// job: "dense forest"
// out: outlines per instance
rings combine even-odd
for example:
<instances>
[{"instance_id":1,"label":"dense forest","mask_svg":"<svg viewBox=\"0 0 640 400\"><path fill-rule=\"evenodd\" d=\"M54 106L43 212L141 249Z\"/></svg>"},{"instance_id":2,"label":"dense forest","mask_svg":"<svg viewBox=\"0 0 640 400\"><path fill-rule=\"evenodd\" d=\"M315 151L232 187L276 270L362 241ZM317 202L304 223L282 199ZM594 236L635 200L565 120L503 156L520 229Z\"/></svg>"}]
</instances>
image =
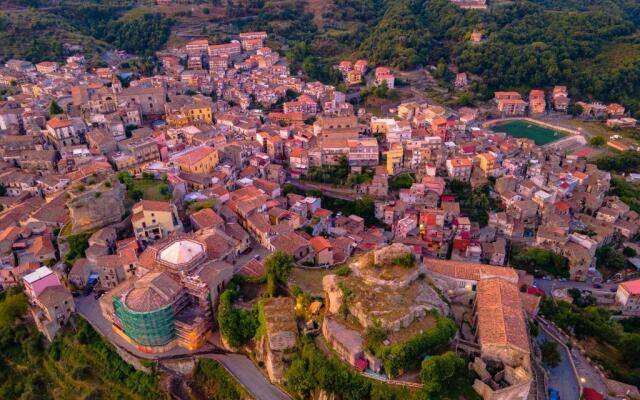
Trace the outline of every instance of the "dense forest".
<instances>
[{"instance_id":1,"label":"dense forest","mask_svg":"<svg viewBox=\"0 0 640 400\"><path fill-rule=\"evenodd\" d=\"M10 5L0 11L0 58L5 59L13 57L26 59L35 62L46 60L60 60L65 56L64 43L82 45L89 55L95 55L109 48L123 49L131 53L146 56L163 47L170 35L173 20L146 8L136 8L136 2L124 0L103 2L96 0L63 0L53 6L35 1L14 1L5 2ZM8 9L11 6L25 6L29 8Z\"/></svg>"}]
</instances>

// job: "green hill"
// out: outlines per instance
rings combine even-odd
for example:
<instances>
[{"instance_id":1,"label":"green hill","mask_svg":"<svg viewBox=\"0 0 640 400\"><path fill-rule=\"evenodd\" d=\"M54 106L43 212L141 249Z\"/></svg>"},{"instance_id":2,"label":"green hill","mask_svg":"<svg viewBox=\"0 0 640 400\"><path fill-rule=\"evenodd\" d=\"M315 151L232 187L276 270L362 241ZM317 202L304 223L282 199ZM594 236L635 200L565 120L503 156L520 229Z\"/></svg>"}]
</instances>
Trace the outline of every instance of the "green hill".
<instances>
[{"instance_id":1,"label":"green hill","mask_svg":"<svg viewBox=\"0 0 640 400\"><path fill-rule=\"evenodd\" d=\"M110 48L122 49L134 54L143 55L150 55L165 44L169 37L172 20L148 8L143 12L137 12L139 5L131 1L63 0L51 4L44 2L30 2L28 7L23 0L4 1L0 7L0 59L21 58L36 62L44 60L61 60L65 54L63 46L65 43L82 45L90 56Z\"/></svg>"}]
</instances>

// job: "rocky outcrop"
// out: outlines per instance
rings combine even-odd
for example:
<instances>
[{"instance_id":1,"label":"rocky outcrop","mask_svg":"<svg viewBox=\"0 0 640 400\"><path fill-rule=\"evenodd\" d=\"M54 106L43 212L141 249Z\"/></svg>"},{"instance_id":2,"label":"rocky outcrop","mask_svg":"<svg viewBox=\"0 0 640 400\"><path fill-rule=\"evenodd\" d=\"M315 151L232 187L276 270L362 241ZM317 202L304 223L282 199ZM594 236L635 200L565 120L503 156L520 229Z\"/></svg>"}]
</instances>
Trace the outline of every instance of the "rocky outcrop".
<instances>
[{"instance_id":1,"label":"rocky outcrop","mask_svg":"<svg viewBox=\"0 0 640 400\"><path fill-rule=\"evenodd\" d=\"M73 189L68 192L69 196L67 204L70 214L73 234L89 230L98 229L108 225L120 222L125 214L124 200L126 192L125 188L113 175L101 177L92 177L88 179L83 183L77 184Z\"/></svg>"},{"instance_id":2,"label":"rocky outcrop","mask_svg":"<svg viewBox=\"0 0 640 400\"><path fill-rule=\"evenodd\" d=\"M343 293L338 284L338 276L331 274L323 277L323 289L325 294L327 307L327 312L330 314L337 314L339 311L343 303Z\"/></svg>"},{"instance_id":3,"label":"rocky outcrop","mask_svg":"<svg viewBox=\"0 0 640 400\"><path fill-rule=\"evenodd\" d=\"M408 246L401 243L393 243L393 244L374 251L374 261L375 265L383 266L388 265L392 263L394 259L408 253L411 253L411 248Z\"/></svg>"}]
</instances>

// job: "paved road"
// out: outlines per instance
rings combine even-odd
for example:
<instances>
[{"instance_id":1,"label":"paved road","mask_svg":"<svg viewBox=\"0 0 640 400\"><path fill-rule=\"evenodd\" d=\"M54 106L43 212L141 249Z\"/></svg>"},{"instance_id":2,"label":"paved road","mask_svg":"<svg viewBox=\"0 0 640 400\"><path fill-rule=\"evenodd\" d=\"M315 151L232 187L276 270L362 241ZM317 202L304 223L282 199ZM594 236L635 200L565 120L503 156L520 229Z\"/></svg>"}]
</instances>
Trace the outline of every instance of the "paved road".
<instances>
[{"instance_id":1,"label":"paved road","mask_svg":"<svg viewBox=\"0 0 640 400\"><path fill-rule=\"evenodd\" d=\"M551 388L558 390L561 399L580 399L580 386L575 375L569 359L570 356L562 345L557 345L561 355L561 362L557 367L553 368L545 367L547 369L549 378L548 385ZM541 330L541 334L537 339L539 344L546 340L550 340L555 341L555 339Z\"/></svg>"},{"instance_id":2,"label":"paved road","mask_svg":"<svg viewBox=\"0 0 640 400\"><path fill-rule=\"evenodd\" d=\"M272 253L270 251L263 247L251 237L251 250L245 254L241 254L236 261L234 265L234 272L236 272L257 255L260 257L260 261L264 261L265 257Z\"/></svg>"},{"instance_id":3,"label":"paved road","mask_svg":"<svg viewBox=\"0 0 640 400\"><path fill-rule=\"evenodd\" d=\"M551 280L535 279L533 284L537 287L545 291L546 295L551 295L554 289L563 289L576 288L582 290L589 290L595 294L601 293L602 294L610 294L612 293L611 289L616 289L618 284L612 283L602 283L602 289L595 289L591 280L584 282L567 281Z\"/></svg>"},{"instance_id":4,"label":"paved road","mask_svg":"<svg viewBox=\"0 0 640 400\"><path fill-rule=\"evenodd\" d=\"M291 398L278 388L267 381L267 380L257 368L247 357L236 354L216 354L203 356L207 358L211 358L223 364L228 371L238 380L253 397L258 400L287 400Z\"/></svg>"},{"instance_id":5,"label":"paved road","mask_svg":"<svg viewBox=\"0 0 640 400\"><path fill-rule=\"evenodd\" d=\"M603 378L600 374L598 370L594 368L576 348L570 350L572 358L576 368L582 387L589 387L595 389L601 393L606 394L607 390L606 384ZM545 323L543 319L539 317L539 319L546 329L552 333L551 337L559 342L562 340L566 343L568 339L566 335L549 323Z\"/></svg>"}]
</instances>

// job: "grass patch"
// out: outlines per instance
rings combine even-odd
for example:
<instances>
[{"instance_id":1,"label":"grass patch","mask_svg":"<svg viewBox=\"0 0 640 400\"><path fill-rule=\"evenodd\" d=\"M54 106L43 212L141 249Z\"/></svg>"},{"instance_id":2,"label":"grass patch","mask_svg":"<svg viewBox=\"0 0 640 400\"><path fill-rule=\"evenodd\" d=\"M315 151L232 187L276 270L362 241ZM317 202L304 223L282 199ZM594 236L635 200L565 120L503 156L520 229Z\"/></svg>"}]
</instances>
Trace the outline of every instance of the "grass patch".
<instances>
[{"instance_id":1,"label":"grass patch","mask_svg":"<svg viewBox=\"0 0 640 400\"><path fill-rule=\"evenodd\" d=\"M335 273L331 270L323 269L309 269L293 268L289 276L289 285L297 285L301 290L314 296L323 296L322 280L325 275ZM341 269L340 268L336 270L336 272Z\"/></svg>"},{"instance_id":2,"label":"grass patch","mask_svg":"<svg viewBox=\"0 0 640 400\"><path fill-rule=\"evenodd\" d=\"M148 179L134 179L132 189L127 191L128 196L131 197L136 189L142 191L144 200L165 201L170 200L170 194L164 194L161 192L163 183L161 181Z\"/></svg>"}]
</instances>

